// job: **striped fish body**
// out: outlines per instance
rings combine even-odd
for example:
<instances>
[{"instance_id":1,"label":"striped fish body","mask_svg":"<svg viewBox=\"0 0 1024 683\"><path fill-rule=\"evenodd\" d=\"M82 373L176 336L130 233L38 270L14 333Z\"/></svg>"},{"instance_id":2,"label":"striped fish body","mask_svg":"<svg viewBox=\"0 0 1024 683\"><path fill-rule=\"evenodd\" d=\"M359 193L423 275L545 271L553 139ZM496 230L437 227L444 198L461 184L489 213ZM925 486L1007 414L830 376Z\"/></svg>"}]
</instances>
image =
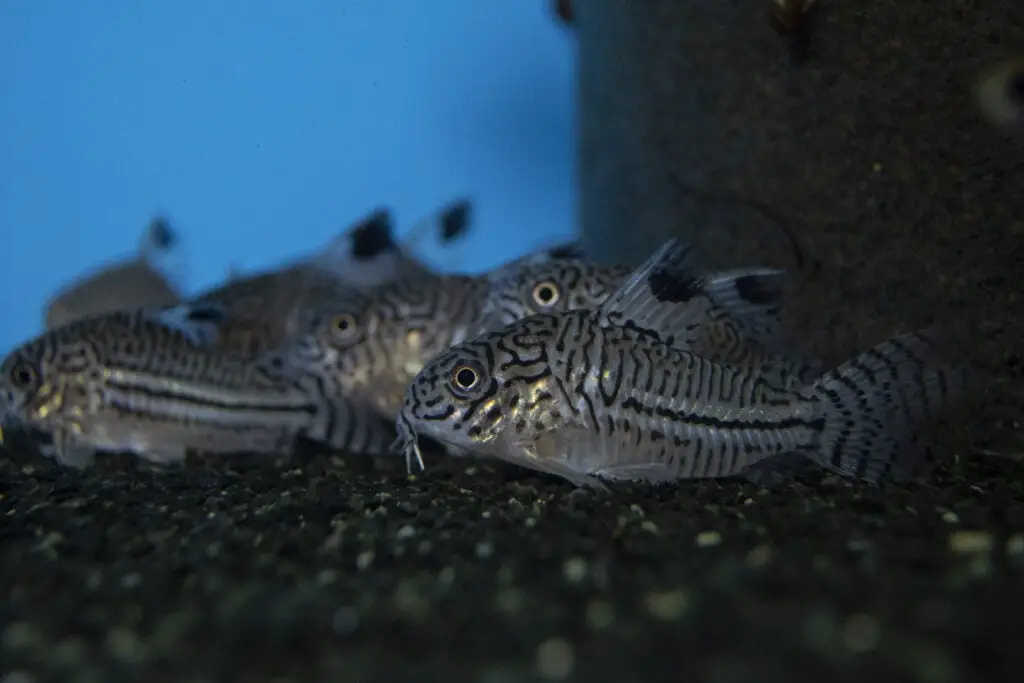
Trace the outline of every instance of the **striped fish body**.
<instances>
[{"instance_id":1,"label":"striped fish body","mask_svg":"<svg viewBox=\"0 0 1024 683\"><path fill-rule=\"evenodd\" d=\"M155 312L147 310L114 313L82 319L37 337L10 353L0 367L4 423L51 435L53 444L45 450L63 464L82 468L91 463L96 451L126 451L160 464L181 461L189 449L209 453L239 452L288 454L298 436L342 446L338 442L348 437L356 447L383 452L387 445L385 431L364 433L350 425L355 418L344 404L328 403L319 392L320 379L307 373L297 373L280 357L268 356L261 360L212 348L216 325L182 317L184 308Z\"/></svg>"},{"instance_id":2,"label":"striped fish body","mask_svg":"<svg viewBox=\"0 0 1024 683\"><path fill-rule=\"evenodd\" d=\"M563 477L576 484L602 487L602 478L663 482L682 478L734 476L755 463L798 452L841 474L874 481L899 472L913 428L947 404L958 388L955 374L928 365L929 343L925 335L908 335L890 340L798 391L784 389L750 366L726 366L681 350L647 329L603 326L592 312L573 312L559 316L534 315L502 331L452 348L429 364L411 384L397 425L407 448L412 433L425 434L445 443Z\"/></svg>"},{"instance_id":3,"label":"striped fish body","mask_svg":"<svg viewBox=\"0 0 1024 683\"><path fill-rule=\"evenodd\" d=\"M790 386L802 385L821 373L818 363L793 359L782 353L783 342L779 314L782 297L784 272L778 269L752 268L714 273L700 281L701 291L688 302L690 323L684 333L676 334L676 343L681 348L719 362L773 368L778 380ZM523 263L517 267L504 267L490 276L491 290L484 308L479 333L498 330L529 315L597 309L632 276L633 269L623 266L603 266L576 257Z\"/></svg>"},{"instance_id":4,"label":"striped fish body","mask_svg":"<svg viewBox=\"0 0 1024 683\"><path fill-rule=\"evenodd\" d=\"M329 359L329 369L318 371L329 373L341 394L372 407L379 415L393 422L397 416L408 384L424 365L453 344L464 340L478 321L487 291L486 280L470 276L424 274L404 278L380 287L336 299L319 307L310 330L310 341L324 350L324 357Z\"/></svg>"},{"instance_id":5,"label":"striped fish body","mask_svg":"<svg viewBox=\"0 0 1024 683\"><path fill-rule=\"evenodd\" d=\"M681 349L676 335L685 335L692 322L690 300L695 296L686 246L670 240L597 310L529 316L501 330L455 346L428 363L410 384L397 424L399 447L410 464L414 457L421 462L415 436L422 433L440 442L561 476L579 485L603 486L601 479L625 479L661 482L680 478L729 476L787 454L800 454L837 473L870 481L907 476L919 461L916 437L924 424L964 397L969 386L967 370L944 362L927 332L907 334L887 341L797 389L779 382L772 364L724 364Z\"/></svg>"},{"instance_id":6,"label":"striped fish body","mask_svg":"<svg viewBox=\"0 0 1024 683\"><path fill-rule=\"evenodd\" d=\"M248 354L257 354L280 349L297 340L312 323L313 309L321 302L344 298L351 291L378 287L401 278L430 276L432 270L415 256L415 244L431 233L441 243L451 243L461 239L468 228L472 207L468 201L459 199L418 224L402 244L395 237L391 212L384 208L377 209L347 229L317 252L276 269L247 276L236 276L226 283L194 297L190 303L221 306L226 314L218 339L218 347Z\"/></svg>"}]
</instances>

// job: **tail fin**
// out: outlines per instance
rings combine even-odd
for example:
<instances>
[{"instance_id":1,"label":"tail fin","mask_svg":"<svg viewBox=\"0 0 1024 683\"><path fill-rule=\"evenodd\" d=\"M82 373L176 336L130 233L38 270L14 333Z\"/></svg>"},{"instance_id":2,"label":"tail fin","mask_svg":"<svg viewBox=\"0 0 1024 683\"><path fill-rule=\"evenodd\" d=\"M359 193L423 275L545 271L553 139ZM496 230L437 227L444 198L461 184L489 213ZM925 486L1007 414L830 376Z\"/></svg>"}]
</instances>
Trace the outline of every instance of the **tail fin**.
<instances>
[{"instance_id":1,"label":"tail fin","mask_svg":"<svg viewBox=\"0 0 1024 683\"><path fill-rule=\"evenodd\" d=\"M898 478L913 469L922 455L916 443L919 432L925 425L968 394L970 377L966 368L951 365L940 361L935 335L930 331L920 331L895 337L865 352L824 375L814 384L800 391L803 397L819 402L823 407L821 414L824 424L818 447L811 457L824 467L841 474L871 481L892 477Z\"/></svg>"}]
</instances>

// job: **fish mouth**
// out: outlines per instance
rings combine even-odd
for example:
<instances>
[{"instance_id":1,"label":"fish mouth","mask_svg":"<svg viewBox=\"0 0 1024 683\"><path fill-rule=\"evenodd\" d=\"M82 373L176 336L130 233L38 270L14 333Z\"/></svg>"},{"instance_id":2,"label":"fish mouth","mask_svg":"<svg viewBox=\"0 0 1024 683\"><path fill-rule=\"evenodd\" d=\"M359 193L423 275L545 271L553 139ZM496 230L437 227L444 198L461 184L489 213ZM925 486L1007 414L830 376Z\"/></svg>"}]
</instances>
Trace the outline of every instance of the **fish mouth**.
<instances>
[{"instance_id":1,"label":"fish mouth","mask_svg":"<svg viewBox=\"0 0 1024 683\"><path fill-rule=\"evenodd\" d=\"M401 410L395 425L398 436L389 449L396 454L404 456L406 463L407 473L412 474L412 465L414 458L417 463L420 471L424 471L425 467L418 441L418 436L405 410Z\"/></svg>"}]
</instances>

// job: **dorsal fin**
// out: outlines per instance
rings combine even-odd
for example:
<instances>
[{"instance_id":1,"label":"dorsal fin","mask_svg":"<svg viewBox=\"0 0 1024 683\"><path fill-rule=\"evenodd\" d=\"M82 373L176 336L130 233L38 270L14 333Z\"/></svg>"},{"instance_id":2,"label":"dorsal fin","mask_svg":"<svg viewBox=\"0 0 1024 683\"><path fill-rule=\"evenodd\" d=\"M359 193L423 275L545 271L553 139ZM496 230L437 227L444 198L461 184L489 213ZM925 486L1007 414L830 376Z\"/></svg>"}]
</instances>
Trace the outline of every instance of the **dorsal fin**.
<instances>
[{"instance_id":1,"label":"dorsal fin","mask_svg":"<svg viewBox=\"0 0 1024 683\"><path fill-rule=\"evenodd\" d=\"M549 260L581 260L586 258L587 253L579 239L556 244L543 252Z\"/></svg>"},{"instance_id":2,"label":"dorsal fin","mask_svg":"<svg viewBox=\"0 0 1024 683\"><path fill-rule=\"evenodd\" d=\"M472 203L467 199L458 199L443 210L441 217L441 224L440 241L445 244L454 242L464 237L472 224Z\"/></svg>"},{"instance_id":3,"label":"dorsal fin","mask_svg":"<svg viewBox=\"0 0 1024 683\"><path fill-rule=\"evenodd\" d=\"M150 221L141 238L138 252L140 260L148 262L173 250L179 242L179 238L166 217L161 215L155 215Z\"/></svg>"},{"instance_id":4,"label":"dorsal fin","mask_svg":"<svg viewBox=\"0 0 1024 683\"><path fill-rule=\"evenodd\" d=\"M401 242L401 248L411 261L425 239L432 239L440 246L448 249L447 253L455 255L453 259L448 259L444 270L456 270L460 255L458 250L451 251L453 245L466 237L473 223L475 210L471 200L467 198L459 198L450 202L431 214L417 220Z\"/></svg>"},{"instance_id":5,"label":"dorsal fin","mask_svg":"<svg viewBox=\"0 0 1024 683\"><path fill-rule=\"evenodd\" d=\"M782 326L780 316L780 309L785 292L784 287L787 273L784 269L768 268L746 268L715 272L710 276L706 291L713 301L721 307L726 314L734 320L748 339L765 348L776 349L782 342Z\"/></svg>"},{"instance_id":6,"label":"dorsal fin","mask_svg":"<svg viewBox=\"0 0 1024 683\"><path fill-rule=\"evenodd\" d=\"M315 278L325 275L356 286L372 286L391 279L399 262L403 259L402 252L394 237L392 213L386 208L382 207L374 210L331 241L318 252L305 260L302 265L307 266Z\"/></svg>"},{"instance_id":7,"label":"dorsal fin","mask_svg":"<svg viewBox=\"0 0 1024 683\"><path fill-rule=\"evenodd\" d=\"M193 345L203 347L215 345L220 337L221 327L227 319L227 311L222 305L207 302L193 304L189 303L145 311L143 315L163 326L175 329L182 333Z\"/></svg>"},{"instance_id":8,"label":"dorsal fin","mask_svg":"<svg viewBox=\"0 0 1024 683\"><path fill-rule=\"evenodd\" d=\"M656 332L665 339L688 336L706 317L706 306L689 306L695 299L706 296L708 281L695 250L689 243L675 237L664 244L627 279L596 311L601 322L618 326L631 323L639 327Z\"/></svg>"}]
</instances>

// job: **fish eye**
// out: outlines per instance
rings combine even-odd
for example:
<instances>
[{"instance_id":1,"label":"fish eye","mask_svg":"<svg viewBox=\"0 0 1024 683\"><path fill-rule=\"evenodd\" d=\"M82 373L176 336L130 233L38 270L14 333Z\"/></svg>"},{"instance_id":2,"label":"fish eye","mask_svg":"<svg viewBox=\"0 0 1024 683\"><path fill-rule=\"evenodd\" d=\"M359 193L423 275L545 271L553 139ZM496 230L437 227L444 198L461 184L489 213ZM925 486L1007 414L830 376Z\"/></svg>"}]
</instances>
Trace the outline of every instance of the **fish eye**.
<instances>
[{"instance_id":1,"label":"fish eye","mask_svg":"<svg viewBox=\"0 0 1024 683\"><path fill-rule=\"evenodd\" d=\"M475 368L466 364L461 364L452 369L451 376L451 381L453 388L460 392L468 392L477 387L480 381L480 372Z\"/></svg>"},{"instance_id":2,"label":"fish eye","mask_svg":"<svg viewBox=\"0 0 1024 683\"><path fill-rule=\"evenodd\" d=\"M560 291L556 283L546 280L535 285L532 292L532 296L537 305L544 307L549 307L554 305L560 300Z\"/></svg>"},{"instance_id":3,"label":"fish eye","mask_svg":"<svg viewBox=\"0 0 1024 683\"><path fill-rule=\"evenodd\" d=\"M355 336L357 329L357 322L354 316L347 313L342 313L334 316L331 320L331 330L336 337L343 340L348 340Z\"/></svg>"},{"instance_id":4,"label":"fish eye","mask_svg":"<svg viewBox=\"0 0 1024 683\"><path fill-rule=\"evenodd\" d=\"M15 363L11 368L9 372L9 379L13 386L19 389L28 389L34 386L37 382L38 378L38 374L34 366L28 362L23 360Z\"/></svg>"}]
</instances>

